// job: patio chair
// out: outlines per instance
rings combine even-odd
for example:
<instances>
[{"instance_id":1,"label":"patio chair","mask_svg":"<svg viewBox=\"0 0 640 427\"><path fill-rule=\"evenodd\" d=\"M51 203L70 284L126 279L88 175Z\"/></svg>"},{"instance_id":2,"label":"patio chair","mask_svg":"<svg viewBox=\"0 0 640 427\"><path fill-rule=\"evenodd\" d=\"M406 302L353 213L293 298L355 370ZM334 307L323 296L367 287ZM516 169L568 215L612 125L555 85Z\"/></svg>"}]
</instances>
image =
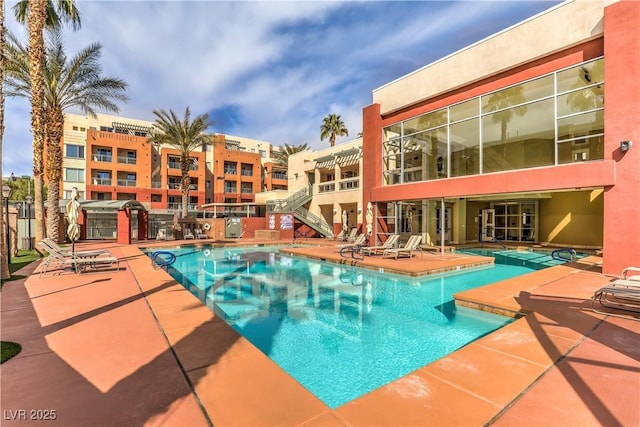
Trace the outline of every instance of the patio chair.
<instances>
[{"instance_id":1,"label":"patio chair","mask_svg":"<svg viewBox=\"0 0 640 427\"><path fill-rule=\"evenodd\" d=\"M205 232L199 228L196 228L195 231L195 238L198 239L207 239L208 237L206 233L207 232Z\"/></svg>"},{"instance_id":2,"label":"patio chair","mask_svg":"<svg viewBox=\"0 0 640 427\"><path fill-rule=\"evenodd\" d=\"M387 239L382 245L376 246L363 247L362 250L363 254L369 255L369 256L381 254L387 249L394 248L400 236L397 234L393 234L387 238Z\"/></svg>"},{"instance_id":3,"label":"patio chair","mask_svg":"<svg viewBox=\"0 0 640 427\"><path fill-rule=\"evenodd\" d=\"M592 310L603 314L597 307L598 304L603 307L613 309L636 312L640 313L640 288L634 287L612 286L608 285L597 290L593 295L591 304Z\"/></svg>"},{"instance_id":4,"label":"patio chair","mask_svg":"<svg viewBox=\"0 0 640 427\"><path fill-rule=\"evenodd\" d=\"M76 273L84 272L89 267L95 267L107 265L112 266L115 264L117 270L119 270L119 258L104 255L104 251L82 251L77 253L73 256L65 255L50 246L42 240L39 244L49 255L42 264L40 274L40 278L51 266L55 266L60 269L68 266L73 268Z\"/></svg>"},{"instance_id":5,"label":"patio chair","mask_svg":"<svg viewBox=\"0 0 640 427\"><path fill-rule=\"evenodd\" d=\"M156 236L156 240L167 240L167 236L166 229L164 228L159 228Z\"/></svg>"},{"instance_id":6,"label":"patio chair","mask_svg":"<svg viewBox=\"0 0 640 427\"><path fill-rule=\"evenodd\" d=\"M358 237L357 236L353 242L347 244L335 245L336 247L339 251L345 248L357 246L361 247L365 244L367 237L366 233L362 233Z\"/></svg>"},{"instance_id":7,"label":"patio chair","mask_svg":"<svg viewBox=\"0 0 640 427\"><path fill-rule=\"evenodd\" d=\"M422 254L420 246L422 239L422 235L411 235L403 247L395 248L390 248L383 251L382 258L387 257L393 256L396 260L400 256L406 255L411 259L414 251L418 250Z\"/></svg>"},{"instance_id":8,"label":"patio chair","mask_svg":"<svg viewBox=\"0 0 640 427\"><path fill-rule=\"evenodd\" d=\"M636 281L640 282L640 267L636 267L631 266L624 268L622 272L621 277L623 280L627 280Z\"/></svg>"},{"instance_id":9,"label":"patio chair","mask_svg":"<svg viewBox=\"0 0 640 427\"><path fill-rule=\"evenodd\" d=\"M107 250L89 250L73 251L62 247L56 242L50 238L43 238L41 242L39 242L40 246L48 247L55 252L58 252L64 256L89 256L110 255L110 252Z\"/></svg>"},{"instance_id":10,"label":"patio chair","mask_svg":"<svg viewBox=\"0 0 640 427\"><path fill-rule=\"evenodd\" d=\"M354 227L350 232L346 239L347 242L350 243L354 243L357 238L357 228Z\"/></svg>"},{"instance_id":11,"label":"patio chair","mask_svg":"<svg viewBox=\"0 0 640 427\"><path fill-rule=\"evenodd\" d=\"M189 228L185 228L183 234L183 239L195 239L195 237L191 230Z\"/></svg>"}]
</instances>

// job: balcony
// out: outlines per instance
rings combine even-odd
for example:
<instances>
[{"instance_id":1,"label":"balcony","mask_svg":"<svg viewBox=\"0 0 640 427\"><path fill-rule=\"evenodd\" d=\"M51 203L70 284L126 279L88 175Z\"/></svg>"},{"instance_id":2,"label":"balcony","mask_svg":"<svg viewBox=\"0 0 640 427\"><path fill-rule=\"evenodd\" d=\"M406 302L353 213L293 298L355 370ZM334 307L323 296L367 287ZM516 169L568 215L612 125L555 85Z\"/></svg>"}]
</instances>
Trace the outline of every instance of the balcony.
<instances>
[{"instance_id":1,"label":"balcony","mask_svg":"<svg viewBox=\"0 0 640 427\"><path fill-rule=\"evenodd\" d=\"M123 179L118 179L117 182L118 186L132 187L136 187L137 181L133 180Z\"/></svg>"},{"instance_id":2,"label":"balcony","mask_svg":"<svg viewBox=\"0 0 640 427\"><path fill-rule=\"evenodd\" d=\"M111 185L112 181L112 179L110 178L98 178L94 177L93 179L92 177L92 184L95 185L102 185L106 186Z\"/></svg>"},{"instance_id":3,"label":"balcony","mask_svg":"<svg viewBox=\"0 0 640 427\"><path fill-rule=\"evenodd\" d=\"M251 170L245 169L247 170L241 170L241 175L244 176L253 176L253 172L252 168Z\"/></svg>"},{"instance_id":4,"label":"balcony","mask_svg":"<svg viewBox=\"0 0 640 427\"><path fill-rule=\"evenodd\" d=\"M250 187L243 188L245 187L241 188L241 193L246 194L251 194L253 193L253 189Z\"/></svg>"},{"instance_id":5,"label":"balcony","mask_svg":"<svg viewBox=\"0 0 640 427\"><path fill-rule=\"evenodd\" d=\"M167 209L170 210L182 210L182 203L180 202L171 202L167 204ZM197 204L189 203L186 208L190 211L194 211L198 210L198 206Z\"/></svg>"},{"instance_id":6,"label":"balcony","mask_svg":"<svg viewBox=\"0 0 640 427\"><path fill-rule=\"evenodd\" d=\"M181 170L180 161L170 161L172 160L168 161L167 166L170 169L176 169ZM189 166L189 170L193 171L197 171L198 169L198 165L196 164L192 164Z\"/></svg>"},{"instance_id":7,"label":"balcony","mask_svg":"<svg viewBox=\"0 0 640 427\"><path fill-rule=\"evenodd\" d=\"M162 182L160 181L152 181L151 184L151 188L162 188Z\"/></svg>"},{"instance_id":8,"label":"balcony","mask_svg":"<svg viewBox=\"0 0 640 427\"><path fill-rule=\"evenodd\" d=\"M340 182L340 190L346 190L355 189L359 188L359 178L354 179L344 180Z\"/></svg>"},{"instance_id":9,"label":"balcony","mask_svg":"<svg viewBox=\"0 0 640 427\"><path fill-rule=\"evenodd\" d=\"M136 165L137 161L138 160L134 157L124 156L118 156L117 161L121 164L125 164Z\"/></svg>"},{"instance_id":10,"label":"balcony","mask_svg":"<svg viewBox=\"0 0 640 427\"><path fill-rule=\"evenodd\" d=\"M92 156L92 160L96 162L112 162L112 156L109 154L95 154Z\"/></svg>"},{"instance_id":11,"label":"balcony","mask_svg":"<svg viewBox=\"0 0 640 427\"><path fill-rule=\"evenodd\" d=\"M319 185L318 190L319 193L323 193L336 191L335 190L335 183L331 183L333 184L329 184Z\"/></svg>"},{"instance_id":12,"label":"balcony","mask_svg":"<svg viewBox=\"0 0 640 427\"><path fill-rule=\"evenodd\" d=\"M237 187L229 187L225 186L224 189L224 193L237 193Z\"/></svg>"},{"instance_id":13,"label":"balcony","mask_svg":"<svg viewBox=\"0 0 640 427\"><path fill-rule=\"evenodd\" d=\"M272 179L288 180L288 175L285 173L278 173L274 172L273 174L272 172Z\"/></svg>"},{"instance_id":14,"label":"balcony","mask_svg":"<svg viewBox=\"0 0 640 427\"><path fill-rule=\"evenodd\" d=\"M235 168L231 168L225 167L224 170L224 174L231 175L237 175L237 169Z\"/></svg>"}]
</instances>

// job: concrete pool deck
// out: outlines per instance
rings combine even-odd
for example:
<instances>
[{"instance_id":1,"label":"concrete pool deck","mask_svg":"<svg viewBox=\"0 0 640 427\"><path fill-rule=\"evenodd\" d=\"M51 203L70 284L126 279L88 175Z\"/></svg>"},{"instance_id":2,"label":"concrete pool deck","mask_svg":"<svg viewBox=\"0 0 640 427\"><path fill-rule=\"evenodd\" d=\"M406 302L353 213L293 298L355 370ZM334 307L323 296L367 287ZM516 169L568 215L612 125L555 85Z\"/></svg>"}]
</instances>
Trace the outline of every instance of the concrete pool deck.
<instances>
[{"instance_id":1,"label":"concrete pool deck","mask_svg":"<svg viewBox=\"0 0 640 427\"><path fill-rule=\"evenodd\" d=\"M589 309L592 292L612 279L599 273L597 265L583 264L557 266L455 295L459 304L529 314L439 360L333 410L327 407L219 318L162 270L155 270L137 247L105 243L78 245L83 249L105 247L122 260L120 271L107 270L78 275L60 270L37 277L37 262L18 272L28 277L5 283L1 293L2 339L22 343L22 353L0 366L3 417L2 426L43 424L29 417L45 416L45 410L55 410L56 420L47 423L68 426L162 425L171 426L369 426L488 425L640 425L640 321L598 314ZM454 256L427 255L390 261L395 269L455 269ZM375 264L381 257L366 260Z\"/></svg>"}]
</instances>

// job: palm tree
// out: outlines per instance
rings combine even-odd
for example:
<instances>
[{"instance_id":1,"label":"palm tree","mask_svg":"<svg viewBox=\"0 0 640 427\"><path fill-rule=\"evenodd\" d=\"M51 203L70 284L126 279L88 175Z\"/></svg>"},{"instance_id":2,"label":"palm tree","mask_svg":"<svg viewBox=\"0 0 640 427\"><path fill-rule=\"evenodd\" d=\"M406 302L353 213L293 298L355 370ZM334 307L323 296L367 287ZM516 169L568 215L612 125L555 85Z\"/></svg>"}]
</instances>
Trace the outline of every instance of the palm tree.
<instances>
[{"instance_id":1,"label":"palm tree","mask_svg":"<svg viewBox=\"0 0 640 427\"><path fill-rule=\"evenodd\" d=\"M348 131L344 123L341 119L341 115L330 114L322 120L323 122L320 128L321 134L321 140L330 139L330 145L332 148L335 144L336 136L348 136Z\"/></svg>"},{"instance_id":2,"label":"palm tree","mask_svg":"<svg viewBox=\"0 0 640 427\"><path fill-rule=\"evenodd\" d=\"M61 21L70 22L75 30L80 27L80 16L73 0L42 0L20 0L13 8L17 22L28 23L30 76L32 94L31 99L31 123L33 138L34 210L36 222L35 231L36 242L44 237L43 207L44 137L44 70L45 52L43 31L45 27L56 28L61 25Z\"/></svg>"},{"instance_id":3,"label":"palm tree","mask_svg":"<svg viewBox=\"0 0 640 427\"><path fill-rule=\"evenodd\" d=\"M4 82L5 58L5 35L6 31L4 23L5 23L4 10L4 0L0 8L0 82ZM0 249L3 255L0 261L0 279L6 279L10 277L8 266L8 260L7 256L8 252L8 247L5 247L5 241L4 232L0 232ZM2 159L2 151L4 131L4 85L0 83L0 159ZM0 230L5 230L5 226L4 222L5 216L3 211L4 209L4 204L0 202L0 223L2 226ZM2 175L2 165L0 160L0 178Z\"/></svg>"},{"instance_id":4,"label":"palm tree","mask_svg":"<svg viewBox=\"0 0 640 427\"><path fill-rule=\"evenodd\" d=\"M48 180L48 195L47 202L50 210L47 216L47 235L54 240L58 240L58 206L62 173L62 141L65 109L75 107L80 109L86 114L96 118L95 107L112 112L118 112L119 108L114 101L128 101L124 92L127 86L125 82L119 79L101 76L101 68L99 62L102 47L100 43L95 43L82 50L72 58L68 58L64 50L64 45L59 31L53 31L46 52L44 73L45 93L44 99L46 162L45 172ZM7 95L29 98L31 94L28 53L28 47L21 43L10 33L7 54L9 62L7 69Z\"/></svg>"},{"instance_id":5,"label":"palm tree","mask_svg":"<svg viewBox=\"0 0 640 427\"><path fill-rule=\"evenodd\" d=\"M523 93L523 85L518 85L500 91L493 94L489 97L487 105L487 111L493 111L502 110L493 114L492 121L501 123L501 144L504 146L506 142L507 128L508 123L512 118L514 113L519 116L523 116L527 112L527 107L523 105L513 108L508 108L509 106L521 104L527 101Z\"/></svg>"},{"instance_id":6,"label":"palm tree","mask_svg":"<svg viewBox=\"0 0 640 427\"><path fill-rule=\"evenodd\" d=\"M273 158L280 164L284 166L288 166L288 159L290 155L303 151L308 150L308 146L307 143L302 144L297 146L293 145L289 145L285 143L284 146L279 148L279 150L274 150Z\"/></svg>"},{"instance_id":7,"label":"palm tree","mask_svg":"<svg viewBox=\"0 0 640 427\"><path fill-rule=\"evenodd\" d=\"M206 113L198 116L192 121L189 107L186 107L184 119L181 121L171 109L168 113L163 110L154 110L153 112L156 116L156 120L154 124L155 130L153 136L149 139L156 144L167 145L178 150L180 154L181 181L182 199L182 212L181 217L186 219L188 206L188 197L191 181L189 175L190 166L194 163L189 154L209 141L209 136L204 133L206 129L213 125Z\"/></svg>"}]
</instances>

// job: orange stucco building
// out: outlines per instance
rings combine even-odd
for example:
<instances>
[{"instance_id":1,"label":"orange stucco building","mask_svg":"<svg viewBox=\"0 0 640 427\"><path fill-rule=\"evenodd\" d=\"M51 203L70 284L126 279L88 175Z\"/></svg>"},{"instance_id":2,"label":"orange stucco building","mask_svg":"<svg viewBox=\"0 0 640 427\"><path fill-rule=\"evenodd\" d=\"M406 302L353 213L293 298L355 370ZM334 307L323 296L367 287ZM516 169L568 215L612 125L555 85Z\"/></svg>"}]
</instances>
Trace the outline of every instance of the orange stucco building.
<instances>
[{"instance_id":1,"label":"orange stucco building","mask_svg":"<svg viewBox=\"0 0 640 427\"><path fill-rule=\"evenodd\" d=\"M382 240L387 233L422 234L427 244L497 241L579 249L603 249L604 273L618 273L626 266L640 264L640 84L640 2L630 1L576 1L568 1L374 90L372 104L363 109L363 205L370 201L376 206L375 235Z\"/></svg>"}]
</instances>

